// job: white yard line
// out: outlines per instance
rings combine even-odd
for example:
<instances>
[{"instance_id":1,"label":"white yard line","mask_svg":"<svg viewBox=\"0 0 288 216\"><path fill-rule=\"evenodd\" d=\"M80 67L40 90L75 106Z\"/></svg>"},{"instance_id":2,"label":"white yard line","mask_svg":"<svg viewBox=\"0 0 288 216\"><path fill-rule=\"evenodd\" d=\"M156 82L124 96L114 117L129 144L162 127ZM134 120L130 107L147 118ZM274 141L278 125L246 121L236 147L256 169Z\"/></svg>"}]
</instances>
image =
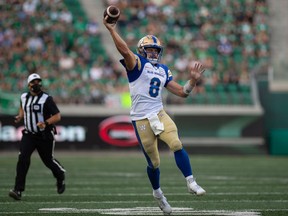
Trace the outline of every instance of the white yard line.
<instances>
[{"instance_id":1,"label":"white yard line","mask_svg":"<svg viewBox=\"0 0 288 216\"><path fill-rule=\"evenodd\" d=\"M39 209L40 212L45 213L62 214L60 215L74 213L72 214L95 213L106 215L106 214L115 215L163 215L159 208L155 207L145 207L123 208L97 209L85 209L69 208L64 207L60 208L43 208ZM195 210L192 208L180 208L174 207L172 215L201 215L206 216L204 215L234 216L261 216L260 212L279 211L284 212L288 212L288 209L248 209L235 211L229 210ZM39 212L33 212L0 212L7 215L24 214L28 214L32 215L35 214L39 214Z\"/></svg>"},{"instance_id":2,"label":"white yard line","mask_svg":"<svg viewBox=\"0 0 288 216\"><path fill-rule=\"evenodd\" d=\"M152 215L150 214L157 215L163 215L162 211L158 208L154 207L136 207L134 208L122 208L100 209L88 209L66 208L43 208L38 210L40 211L47 212L80 213L98 213L106 215L106 214L119 215ZM172 215L211 215L232 216L261 216L261 213L252 211L237 211L215 210L208 210L201 211L197 210L193 210L193 208L172 208L173 210Z\"/></svg>"}]
</instances>

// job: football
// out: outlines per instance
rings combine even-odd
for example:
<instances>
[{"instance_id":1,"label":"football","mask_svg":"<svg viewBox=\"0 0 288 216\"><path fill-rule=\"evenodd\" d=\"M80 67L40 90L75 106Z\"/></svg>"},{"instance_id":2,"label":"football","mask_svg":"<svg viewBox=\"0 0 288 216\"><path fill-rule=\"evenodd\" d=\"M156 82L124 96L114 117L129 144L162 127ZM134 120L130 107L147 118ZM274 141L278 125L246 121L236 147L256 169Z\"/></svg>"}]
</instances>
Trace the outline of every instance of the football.
<instances>
[{"instance_id":1,"label":"football","mask_svg":"<svg viewBox=\"0 0 288 216\"><path fill-rule=\"evenodd\" d=\"M106 15L108 15L108 17L106 21L108 22L106 23L111 23L109 24L115 23L117 22L120 16L120 9L117 7L113 5L111 5L105 9L104 13L103 15L105 19Z\"/></svg>"}]
</instances>

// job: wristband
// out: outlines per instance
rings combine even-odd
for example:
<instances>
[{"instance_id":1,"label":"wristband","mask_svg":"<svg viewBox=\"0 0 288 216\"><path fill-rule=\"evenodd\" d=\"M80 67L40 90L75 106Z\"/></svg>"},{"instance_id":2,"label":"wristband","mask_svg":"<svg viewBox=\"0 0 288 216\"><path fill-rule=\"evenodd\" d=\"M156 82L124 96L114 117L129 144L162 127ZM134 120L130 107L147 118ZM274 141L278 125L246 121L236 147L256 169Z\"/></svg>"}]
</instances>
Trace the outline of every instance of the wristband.
<instances>
[{"instance_id":1,"label":"wristband","mask_svg":"<svg viewBox=\"0 0 288 216\"><path fill-rule=\"evenodd\" d=\"M183 91L186 95L190 95L189 94L193 89L195 87L190 84L190 80L188 80L183 87Z\"/></svg>"}]
</instances>

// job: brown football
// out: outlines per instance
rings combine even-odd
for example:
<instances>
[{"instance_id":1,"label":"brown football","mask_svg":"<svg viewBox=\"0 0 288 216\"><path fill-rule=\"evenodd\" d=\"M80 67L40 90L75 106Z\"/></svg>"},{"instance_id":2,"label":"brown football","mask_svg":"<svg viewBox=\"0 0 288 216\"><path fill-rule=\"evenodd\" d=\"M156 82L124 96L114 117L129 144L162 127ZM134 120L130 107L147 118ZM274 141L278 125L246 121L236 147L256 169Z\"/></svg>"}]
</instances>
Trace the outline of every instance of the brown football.
<instances>
[{"instance_id":1,"label":"brown football","mask_svg":"<svg viewBox=\"0 0 288 216\"><path fill-rule=\"evenodd\" d=\"M107 22L113 24L111 23L116 23L118 20L120 16L120 9L117 7L113 5L111 5L105 9L104 13L103 15L105 19L106 15L108 15Z\"/></svg>"}]
</instances>

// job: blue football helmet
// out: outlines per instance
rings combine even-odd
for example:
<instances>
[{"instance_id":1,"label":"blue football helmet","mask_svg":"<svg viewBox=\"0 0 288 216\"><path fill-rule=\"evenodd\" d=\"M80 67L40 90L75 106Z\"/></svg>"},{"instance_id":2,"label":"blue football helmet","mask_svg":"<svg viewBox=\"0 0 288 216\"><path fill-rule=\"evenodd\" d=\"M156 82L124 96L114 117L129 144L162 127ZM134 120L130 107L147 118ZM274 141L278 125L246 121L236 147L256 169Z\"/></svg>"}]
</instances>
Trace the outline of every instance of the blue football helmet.
<instances>
[{"instance_id":1,"label":"blue football helmet","mask_svg":"<svg viewBox=\"0 0 288 216\"><path fill-rule=\"evenodd\" d=\"M137 45L137 53L146 58L153 64L156 64L160 62L162 56L163 48L161 45L160 41L156 36L152 35L146 35L146 36L140 39ZM147 55L146 48L155 48L158 50L158 54L157 58L147 58Z\"/></svg>"}]
</instances>

